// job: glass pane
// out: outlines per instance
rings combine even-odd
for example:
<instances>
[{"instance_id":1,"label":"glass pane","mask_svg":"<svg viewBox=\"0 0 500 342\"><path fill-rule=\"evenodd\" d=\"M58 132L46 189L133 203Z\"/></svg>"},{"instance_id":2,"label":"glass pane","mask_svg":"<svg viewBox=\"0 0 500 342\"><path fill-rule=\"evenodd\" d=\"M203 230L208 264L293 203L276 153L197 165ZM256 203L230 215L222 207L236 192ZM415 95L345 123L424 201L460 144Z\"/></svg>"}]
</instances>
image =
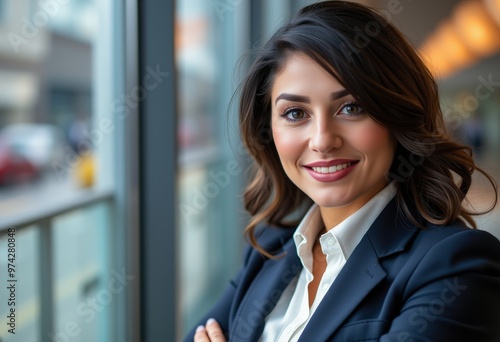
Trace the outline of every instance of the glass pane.
<instances>
[{"instance_id":1,"label":"glass pane","mask_svg":"<svg viewBox=\"0 0 500 342\"><path fill-rule=\"evenodd\" d=\"M177 4L176 57L178 76L179 124L178 129L180 150L179 157L179 225L178 229L180 241L180 301L183 333L211 306L240 263L245 217L241 208L241 191L246 159L234 130L235 111L230 111L228 120L228 106L238 78L236 66L240 51L247 47L248 1L236 1L229 4L217 2L179 0Z\"/></svg>"},{"instance_id":2,"label":"glass pane","mask_svg":"<svg viewBox=\"0 0 500 342\"><path fill-rule=\"evenodd\" d=\"M110 208L106 202L86 208L77 210L54 219L52 232L53 236L54 262L53 266L54 282L55 336L73 341L111 341L111 326L112 304L117 294L121 292L128 280L120 276L121 270L112 269L109 258Z\"/></svg>"},{"instance_id":3,"label":"glass pane","mask_svg":"<svg viewBox=\"0 0 500 342\"><path fill-rule=\"evenodd\" d=\"M39 231L36 226L32 226L10 232L4 231L0 238L0 296L1 300L0 309L0 341L7 342L29 341L35 342L42 341L40 337L40 316L41 312L39 290ZM14 270L14 272L8 271L8 266ZM11 266L13 261L14 267ZM11 255L13 251L15 255Z\"/></svg>"},{"instance_id":4,"label":"glass pane","mask_svg":"<svg viewBox=\"0 0 500 342\"><path fill-rule=\"evenodd\" d=\"M5 10L6 0L0 0L0 23L4 20Z\"/></svg>"},{"instance_id":5,"label":"glass pane","mask_svg":"<svg viewBox=\"0 0 500 342\"><path fill-rule=\"evenodd\" d=\"M122 66L121 39L124 23L119 22L122 2L114 0L41 1L31 0L0 1L0 229L4 229L7 222L48 210L52 211L96 190L108 190L114 187L114 142L118 113L124 105ZM122 269L113 269L109 258L115 245L107 238L111 228L109 206L103 204L75 211L44 223L52 224L54 268L54 306L56 311L54 339L67 333L68 323L76 323L77 335L67 340L104 341L116 341L115 331L110 330L118 324L113 311L120 279L124 282ZM33 268L29 276L37 280L27 282L30 291L38 292L38 257L29 263ZM98 300L97 304L85 301L93 296ZM107 302L104 309L99 306L88 309L87 305L100 305ZM19 341L37 341L37 338L20 338ZM3 330L4 324L0 326L0 337L4 339ZM53 315L41 307L42 315ZM105 297L113 290L113 299Z\"/></svg>"},{"instance_id":6,"label":"glass pane","mask_svg":"<svg viewBox=\"0 0 500 342\"><path fill-rule=\"evenodd\" d=\"M101 65L108 62L99 55L104 24L96 22L102 7L111 0L98 3L94 0L64 1L47 1L20 0L6 2L0 0L0 217L12 216L26 213L35 207L48 206L102 184L106 174L110 174L114 168L110 158L102 158L102 150L107 150L111 140L110 123L104 119L98 110L100 93L96 86L98 77L111 79L113 69L95 76ZM104 110L110 114L109 106ZM109 52L106 58L113 58Z\"/></svg>"}]
</instances>

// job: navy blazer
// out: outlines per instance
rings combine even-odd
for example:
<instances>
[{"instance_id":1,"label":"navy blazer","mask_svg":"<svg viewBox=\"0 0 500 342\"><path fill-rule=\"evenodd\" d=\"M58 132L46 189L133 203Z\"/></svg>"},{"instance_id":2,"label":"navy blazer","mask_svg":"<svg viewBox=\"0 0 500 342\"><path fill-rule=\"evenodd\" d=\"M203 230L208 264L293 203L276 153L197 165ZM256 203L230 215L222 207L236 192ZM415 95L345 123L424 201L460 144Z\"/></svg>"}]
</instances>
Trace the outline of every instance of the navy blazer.
<instances>
[{"instance_id":1,"label":"navy blazer","mask_svg":"<svg viewBox=\"0 0 500 342\"><path fill-rule=\"evenodd\" d=\"M375 221L357 246L306 326L299 341L398 341L445 341L500 342L500 243L497 238L486 232L471 229L459 222L443 227L428 225L423 231L407 221L398 219L396 203L392 200ZM262 333L266 317L273 309L285 288L298 275L302 268L293 239L294 229L267 227L259 235L259 242L270 250L286 252L285 256L278 259L269 259L262 256L253 248L248 248L245 254L244 265L236 276L228 285L219 301L198 324L204 324L208 318L213 317L219 322L229 341L257 341ZM193 341L194 327L184 341Z\"/></svg>"}]
</instances>

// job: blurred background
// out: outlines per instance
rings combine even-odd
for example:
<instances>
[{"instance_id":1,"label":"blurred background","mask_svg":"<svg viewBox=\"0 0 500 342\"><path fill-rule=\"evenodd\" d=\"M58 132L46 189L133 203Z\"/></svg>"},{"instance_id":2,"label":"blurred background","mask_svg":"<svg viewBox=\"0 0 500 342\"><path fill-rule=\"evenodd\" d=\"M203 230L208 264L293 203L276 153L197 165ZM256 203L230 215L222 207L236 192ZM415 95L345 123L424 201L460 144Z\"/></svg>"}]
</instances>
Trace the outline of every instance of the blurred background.
<instances>
[{"instance_id":1,"label":"blurred background","mask_svg":"<svg viewBox=\"0 0 500 342\"><path fill-rule=\"evenodd\" d=\"M235 101L230 107L231 97L252 60L252 49L264 42L274 30L303 6L315 1L291 0L161 0L140 2L136 0L0 0L0 342L84 341L178 341L216 299L239 266L243 244L243 231L248 218L242 207L241 197L250 163L239 141ZM500 0L368 0L360 2L377 8L405 33L438 79L446 125L455 138L473 147L478 163L500 181L500 9ZM9 333L7 296L8 228L15 228L16 335ZM500 238L500 217L498 209L477 219L479 226ZM483 191L484 180L479 179L470 195L480 209L486 207L493 194Z\"/></svg>"}]
</instances>

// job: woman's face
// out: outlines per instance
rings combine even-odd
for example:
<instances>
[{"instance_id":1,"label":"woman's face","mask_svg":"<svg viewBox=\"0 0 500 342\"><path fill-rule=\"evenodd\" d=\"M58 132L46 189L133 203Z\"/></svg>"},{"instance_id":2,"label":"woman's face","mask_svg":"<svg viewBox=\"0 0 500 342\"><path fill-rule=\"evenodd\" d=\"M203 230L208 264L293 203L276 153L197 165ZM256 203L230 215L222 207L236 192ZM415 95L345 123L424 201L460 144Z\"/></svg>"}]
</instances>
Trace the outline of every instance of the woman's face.
<instances>
[{"instance_id":1,"label":"woman's face","mask_svg":"<svg viewBox=\"0 0 500 342\"><path fill-rule=\"evenodd\" d=\"M385 176L390 168L397 143L388 130L376 123L356 102L353 96L346 91L337 81L313 60L304 54L294 54L287 59L284 69L276 75L272 89L272 132L275 145L285 172L292 182L322 208L343 207L351 212L358 209L387 185Z\"/></svg>"}]
</instances>

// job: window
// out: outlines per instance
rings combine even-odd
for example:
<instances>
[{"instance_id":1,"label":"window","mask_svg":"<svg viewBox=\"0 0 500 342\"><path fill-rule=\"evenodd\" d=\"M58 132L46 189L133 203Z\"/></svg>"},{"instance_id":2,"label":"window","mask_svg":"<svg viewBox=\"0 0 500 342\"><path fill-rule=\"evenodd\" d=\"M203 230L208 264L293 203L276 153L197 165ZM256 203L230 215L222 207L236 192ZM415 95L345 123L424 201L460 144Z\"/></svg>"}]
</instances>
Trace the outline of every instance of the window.
<instances>
[{"instance_id":1,"label":"window","mask_svg":"<svg viewBox=\"0 0 500 342\"><path fill-rule=\"evenodd\" d=\"M124 66L122 17L123 9L121 1L109 0L101 1L87 0L75 1L50 0L44 1L21 0L12 2L0 1L0 94L0 259L2 288L9 280L18 280L15 291L16 301L12 307L0 306L0 312L4 318L15 308L14 335L4 323L0 329L1 341L44 341L48 340L95 341L125 341L120 336L128 333L128 317L116 308L127 307L128 293L138 279L138 274L130 272L122 254L127 226L117 217L123 217L123 197L125 192L119 180L123 178L122 170L114 167L124 153L121 146L115 142L122 133L125 118L122 97L124 90L123 70ZM15 258L7 259L10 239L15 239ZM15 266L15 273L7 274L7 262ZM1 289L0 297L5 298Z\"/></svg>"},{"instance_id":2,"label":"window","mask_svg":"<svg viewBox=\"0 0 500 342\"><path fill-rule=\"evenodd\" d=\"M180 303L182 326L181 333L185 333L213 303L240 264L245 218L241 200L242 188L248 161L238 139L236 106L229 107L231 97L239 81L237 64L241 51L248 48L248 22L249 1L195 1L177 0L176 57L178 77L178 109L179 173L178 216L180 287Z\"/></svg>"}]
</instances>

